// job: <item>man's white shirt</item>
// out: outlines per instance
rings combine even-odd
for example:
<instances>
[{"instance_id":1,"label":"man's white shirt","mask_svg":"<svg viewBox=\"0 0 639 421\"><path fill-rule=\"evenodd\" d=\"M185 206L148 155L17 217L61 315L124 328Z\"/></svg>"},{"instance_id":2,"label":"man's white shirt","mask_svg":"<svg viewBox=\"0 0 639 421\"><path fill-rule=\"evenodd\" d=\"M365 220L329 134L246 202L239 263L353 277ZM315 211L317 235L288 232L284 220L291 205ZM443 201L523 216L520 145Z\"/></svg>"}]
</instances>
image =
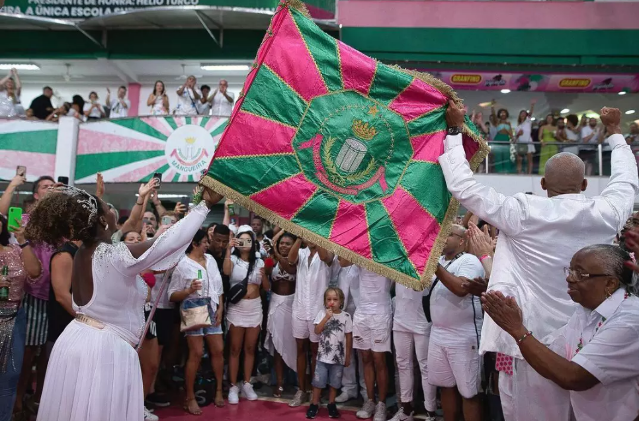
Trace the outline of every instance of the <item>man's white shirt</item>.
<instances>
[{"instance_id":1,"label":"man's white shirt","mask_svg":"<svg viewBox=\"0 0 639 421\"><path fill-rule=\"evenodd\" d=\"M519 193L513 196L506 196L476 181L466 159L461 135L447 136L444 142L446 152L438 158L449 190L464 207L500 230L489 286L489 290L497 290L516 299L523 312L524 325L540 339L566 324L576 307L568 295L563 268L569 265L574 254L583 247L594 244L611 244L633 210L634 199L639 187L636 161L622 135L615 134L608 138L612 151L612 174L607 186L600 196L590 198L582 194L567 194L550 198ZM481 336L480 352L499 352L519 358L523 358L514 340L486 315Z\"/></svg>"}]
</instances>

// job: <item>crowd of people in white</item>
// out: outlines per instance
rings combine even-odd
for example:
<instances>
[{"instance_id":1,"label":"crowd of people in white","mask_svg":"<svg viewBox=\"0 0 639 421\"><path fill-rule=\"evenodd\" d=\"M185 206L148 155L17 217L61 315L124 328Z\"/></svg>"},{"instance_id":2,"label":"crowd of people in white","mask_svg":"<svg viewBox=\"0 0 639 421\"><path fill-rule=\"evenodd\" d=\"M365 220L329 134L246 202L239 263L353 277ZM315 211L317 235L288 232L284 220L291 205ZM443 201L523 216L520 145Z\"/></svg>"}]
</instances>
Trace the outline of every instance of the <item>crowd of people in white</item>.
<instances>
[{"instance_id":1,"label":"crowd of people in white","mask_svg":"<svg viewBox=\"0 0 639 421\"><path fill-rule=\"evenodd\" d=\"M157 198L157 180L140 187L138 201L128 218L122 218L100 197L71 187L55 186L52 179L38 180L26 227L12 225L2 216L0 266L8 265L10 274L0 281L0 287L9 287L9 300L0 301L0 311L12 321L0 330L0 360L3 372L2 421L23 410L23 399L36 353L28 348L52 344L46 378L42 370L34 397L39 420L157 420L144 403L160 403L156 385L162 350L172 346L176 310L187 345L184 410L192 414L202 413L193 388L206 343L216 383L214 402L219 408L225 405L223 384L228 379L228 404L241 404L240 398L259 399L252 382L258 348L267 349L274 358L274 397L282 398L287 367L297 373L297 391L288 405L295 408L309 401L306 418L315 418L320 410L321 390L329 387L327 415L339 418L338 404L363 396L363 405L356 415L361 419L411 421L416 413L416 374L423 392L426 420L437 420L439 395L444 421L486 419L486 390L499 397L505 421L633 421L639 416L639 303L630 251L639 250L639 232L631 215L639 185L636 161L620 130L620 111L602 108L601 121L610 137L612 175L601 196L587 198L584 162L572 153L558 153L547 159L542 185L548 197L521 193L508 197L476 181L467 161L460 132L465 112L451 101L446 113L449 130L439 162L451 193L469 212L451 228L431 284L423 291L415 291L339 257L328 250L277 228L265 234L262 220L256 217L250 226L231 226L228 200L224 223L201 228L209 211L223 197L205 188L201 204L167 213ZM398 411L388 415L386 404L392 379L386 359L392 351L397 374ZM190 80L178 92L182 109L195 108L202 98ZM0 200L0 213L6 216L14 187L24 181L16 178ZM231 104L233 99L221 86L212 96ZM46 325L57 324L57 337L47 339ZM146 210L149 201L154 204L158 215ZM56 252L43 244L65 245ZM64 325L60 326L56 314L66 314Z\"/></svg>"}]
</instances>

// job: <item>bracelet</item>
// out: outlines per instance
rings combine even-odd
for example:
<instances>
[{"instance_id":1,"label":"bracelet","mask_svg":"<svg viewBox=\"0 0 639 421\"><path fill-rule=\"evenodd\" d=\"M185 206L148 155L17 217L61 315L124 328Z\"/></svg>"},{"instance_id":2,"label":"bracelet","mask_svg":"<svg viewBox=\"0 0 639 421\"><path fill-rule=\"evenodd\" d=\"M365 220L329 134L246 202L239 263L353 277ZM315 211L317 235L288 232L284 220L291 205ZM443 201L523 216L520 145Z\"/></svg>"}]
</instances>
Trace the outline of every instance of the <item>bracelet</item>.
<instances>
[{"instance_id":1,"label":"bracelet","mask_svg":"<svg viewBox=\"0 0 639 421\"><path fill-rule=\"evenodd\" d=\"M20 244L19 243L19 247L22 249L23 249L30 245L30 242L28 241L24 242L26 243Z\"/></svg>"},{"instance_id":2,"label":"bracelet","mask_svg":"<svg viewBox=\"0 0 639 421\"><path fill-rule=\"evenodd\" d=\"M481 263L482 262L487 259L491 258L493 257L487 254L485 255L484 255L479 259Z\"/></svg>"},{"instance_id":3,"label":"bracelet","mask_svg":"<svg viewBox=\"0 0 639 421\"><path fill-rule=\"evenodd\" d=\"M143 206L143 203L140 203L136 202L136 205L141 206Z\"/></svg>"},{"instance_id":4,"label":"bracelet","mask_svg":"<svg viewBox=\"0 0 639 421\"><path fill-rule=\"evenodd\" d=\"M517 340L517 343L520 344L527 338L533 335L532 331L529 331L525 333L521 338Z\"/></svg>"}]
</instances>

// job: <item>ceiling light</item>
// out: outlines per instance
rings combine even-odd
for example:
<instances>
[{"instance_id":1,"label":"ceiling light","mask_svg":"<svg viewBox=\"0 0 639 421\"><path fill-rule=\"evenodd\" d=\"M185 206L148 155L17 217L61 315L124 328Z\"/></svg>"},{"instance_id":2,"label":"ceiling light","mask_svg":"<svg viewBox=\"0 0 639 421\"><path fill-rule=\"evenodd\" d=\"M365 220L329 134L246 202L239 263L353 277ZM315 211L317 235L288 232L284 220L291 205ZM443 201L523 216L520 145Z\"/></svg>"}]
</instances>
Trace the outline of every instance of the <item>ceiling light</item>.
<instances>
[{"instance_id":1,"label":"ceiling light","mask_svg":"<svg viewBox=\"0 0 639 421\"><path fill-rule=\"evenodd\" d=\"M31 63L14 64L10 63L0 63L0 70L10 70L14 68L18 70L40 70L40 67L38 65Z\"/></svg>"},{"instance_id":2,"label":"ceiling light","mask_svg":"<svg viewBox=\"0 0 639 421\"><path fill-rule=\"evenodd\" d=\"M247 71L250 69L249 65L242 64L224 65L201 64L201 70L212 71Z\"/></svg>"},{"instance_id":3,"label":"ceiling light","mask_svg":"<svg viewBox=\"0 0 639 421\"><path fill-rule=\"evenodd\" d=\"M531 121L535 121L537 119L535 117L531 117Z\"/></svg>"},{"instance_id":4,"label":"ceiling light","mask_svg":"<svg viewBox=\"0 0 639 421\"><path fill-rule=\"evenodd\" d=\"M564 114L569 113L570 111L570 110L566 108L560 111L562 112L559 113Z\"/></svg>"},{"instance_id":5,"label":"ceiling light","mask_svg":"<svg viewBox=\"0 0 639 421\"><path fill-rule=\"evenodd\" d=\"M617 94L620 95L626 95L627 92L625 91L621 91Z\"/></svg>"},{"instance_id":6,"label":"ceiling light","mask_svg":"<svg viewBox=\"0 0 639 421\"><path fill-rule=\"evenodd\" d=\"M629 110L625 112L626 115L630 115L635 113L635 110Z\"/></svg>"},{"instance_id":7,"label":"ceiling light","mask_svg":"<svg viewBox=\"0 0 639 421\"><path fill-rule=\"evenodd\" d=\"M511 92L511 90L509 89L502 89L501 92L503 94L507 94Z\"/></svg>"}]
</instances>

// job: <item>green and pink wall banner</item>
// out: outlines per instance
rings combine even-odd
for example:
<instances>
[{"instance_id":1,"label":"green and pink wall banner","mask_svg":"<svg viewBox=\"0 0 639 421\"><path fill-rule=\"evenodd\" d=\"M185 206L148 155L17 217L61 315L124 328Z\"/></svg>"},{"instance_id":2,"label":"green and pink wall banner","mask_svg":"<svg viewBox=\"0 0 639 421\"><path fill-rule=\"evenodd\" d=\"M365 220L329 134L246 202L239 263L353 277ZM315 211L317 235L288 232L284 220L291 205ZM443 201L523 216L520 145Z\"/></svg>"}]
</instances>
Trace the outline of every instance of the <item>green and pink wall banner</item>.
<instances>
[{"instance_id":1,"label":"green and pink wall banner","mask_svg":"<svg viewBox=\"0 0 639 421\"><path fill-rule=\"evenodd\" d=\"M11 180L16 174L16 166L22 165L27 167L27 181L33 181L44 175L53 175L55 170L58 129L58 125L54 123L35 121L0 119L0 179Z\"/></svg>"},{"instance_id":2,"label":"green and pink wall banner","mask_svg":"<svg viewBox=\"0 0 639 421\"><path fill-rule=\"evenodd\" d=\"M191 182L198 181L211 160L228 119L224 117L195 116L191 117L148 116L138 118L104 121L81 124L79 129L75 178L77 184L90 183L94 182L98 172L102 173L106 182L142 182L150 180L154 173L162 173L162 182Z\"/></svg>"},{"instance_id":3,"label":"green and pink wall banner","mask_svg":"<svg viewBox=\"0 0 639 421\"><path fill-rule=\"evenodd\" d=\"M149 180L155 173L161 173L163 182L196 182L206 170L228 121L227 117L197 116L189 117L149 116L82 123L69 117L58 123L9 119L0 119L0 179L9 180L15 176L17 165L26 165L28 181L32 181L43 175L55 176L66 175L77 184L94 184L98 172L102 173L106 183L144 182Z\"/></svg>"}]
</instances>

